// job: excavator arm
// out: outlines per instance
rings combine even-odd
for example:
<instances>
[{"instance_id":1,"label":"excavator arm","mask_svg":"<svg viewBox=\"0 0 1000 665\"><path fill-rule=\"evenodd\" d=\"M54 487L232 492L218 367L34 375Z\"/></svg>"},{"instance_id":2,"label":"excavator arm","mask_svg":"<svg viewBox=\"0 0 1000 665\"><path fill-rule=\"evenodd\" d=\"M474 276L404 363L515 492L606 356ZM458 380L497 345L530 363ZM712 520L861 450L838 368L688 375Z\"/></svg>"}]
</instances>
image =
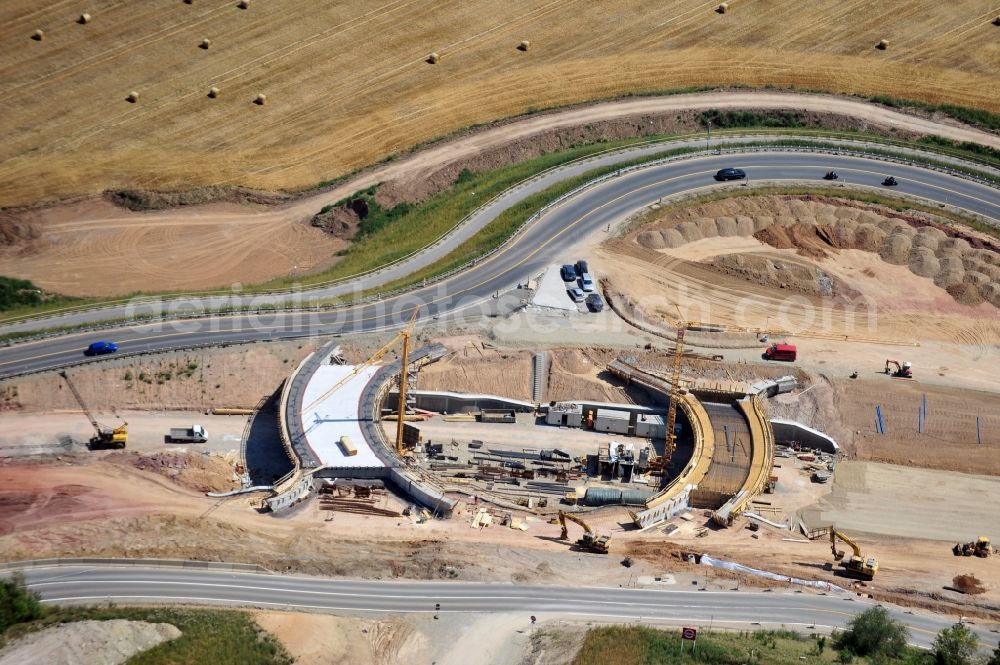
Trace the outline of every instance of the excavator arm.
<instances>
[{"instance_id":1,"label":"excavator arm","mask_svg":"<svg viewBox=\"0 0 1000 665\"><path fill-rule=\"evenodd\" d=\"M836 550L836 539L838 538L852 548L855 557L861 557L861 551L857 543L848 537L841 533L831 526L829 530L831 549L835 558L839 560L844 555Z\"/></svg>"},{"instance_id":2,"label":"excavator arm","mask_svg":"<svg viewBox=\"0 0 1000 665\"><path fill-rule=\"evenodd\" d=\"M569 513L560 510L558 514L558 520L562 530L561 532L560 539L564 540L568 539L567 519L579 525L584 531L584 536L576 543L580 547L594 552L603 553L607 553L611 539L610 535L597 535L593 532L588 524L581 518Z\"/></svg>"}]
</instances>

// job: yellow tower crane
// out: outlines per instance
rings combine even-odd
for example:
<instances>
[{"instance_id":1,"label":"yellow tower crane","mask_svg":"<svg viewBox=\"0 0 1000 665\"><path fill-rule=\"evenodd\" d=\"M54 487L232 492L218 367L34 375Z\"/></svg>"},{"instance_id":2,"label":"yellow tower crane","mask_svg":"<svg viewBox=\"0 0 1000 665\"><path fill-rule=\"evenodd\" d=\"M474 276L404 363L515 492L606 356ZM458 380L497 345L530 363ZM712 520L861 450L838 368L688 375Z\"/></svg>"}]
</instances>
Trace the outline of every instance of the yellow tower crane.
<instances>
[{"instance_id":1,"label":"yellow tower crane","mask_svg":"<svg viewBox=\"0 0 1000 665\"><path fill-rule=\"evenodd\" d=\"M399 392L397 429L395 445L397 454L403 455L403 426L405 418L405 409L408 380L408 371L410 343L420 307L416 307L406 328L400 332L391 340L363 362L355 366L351 373L346 376L332 386L303 409L303 412L308 411L325 400L353 379L365 369L376 364L387 354L392 350L399 341L403 342Z\"/></svg>"}]
</instances>

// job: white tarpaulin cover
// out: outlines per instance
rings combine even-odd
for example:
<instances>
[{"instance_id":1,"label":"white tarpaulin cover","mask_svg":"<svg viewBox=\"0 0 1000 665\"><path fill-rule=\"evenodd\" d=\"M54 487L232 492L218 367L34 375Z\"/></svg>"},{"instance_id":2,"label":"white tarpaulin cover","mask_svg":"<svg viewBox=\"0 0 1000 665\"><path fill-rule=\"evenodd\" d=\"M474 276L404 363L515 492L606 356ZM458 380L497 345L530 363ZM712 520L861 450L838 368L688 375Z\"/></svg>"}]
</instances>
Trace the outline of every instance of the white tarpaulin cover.
<instances>
[{"instance_id":1,"label":"white tarpaulin cover","mask_svg":"<svg viewBox=\"0 0 1000 665\"><path fill-rule=\"evenodd\" d=\"M700 561L701 565L724 569L762 577L778 581L782 581L814 588L826 591L832 591L847 592L848 590L833 584L827 582L815 580L807 580L786 576L748 567L740 564L714 559L707 555L702 555Z\"/></svg>"}]
</instances>

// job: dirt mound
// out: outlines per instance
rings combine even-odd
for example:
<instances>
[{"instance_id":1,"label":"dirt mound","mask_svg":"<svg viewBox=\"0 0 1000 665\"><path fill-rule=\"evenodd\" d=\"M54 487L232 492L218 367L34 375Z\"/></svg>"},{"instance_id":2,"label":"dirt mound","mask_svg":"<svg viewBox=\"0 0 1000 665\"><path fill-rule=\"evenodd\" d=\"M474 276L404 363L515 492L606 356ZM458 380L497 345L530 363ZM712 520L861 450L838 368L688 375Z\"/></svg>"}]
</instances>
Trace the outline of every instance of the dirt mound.
<instances>
[{"instance_id":1,"label":"dirt mound","mask_svg":"<svg viewBox=\"0 0 1000 665\"><path fill-rule=\"evenodd\" d=\"M981 287L980 292L983 298L1000 309L1000 283L994 282Z\"/></svg>"},{"instance_id":2,"label":"dirt mound","mask_svg":"<svg viewBox=\"0 0 1000 665\"><path fill-rule=\"evenodd\" d=\"M973 306L980 305L984 300L977 285L966 282L949 286L946 290L956 301L964 305Z\"/></svg>"},{"instance_id":3,"label":"dirt mound","mask_svg":"<svg viewBox=\"0 0 1000 665\"><path fill-rule=\"evenodd\" d=\"M816 267L803 265L787 261L778 261L768 257L750 254L729 254L716 257L711 264L716 269L727 274L738 276L762 285L782 289L787 289L811 295L829 297L846 292L845 288L822 270Z\"/></svg>"},{"instance_id":4,"label":"dirt mound","mask_svg":"<svg viewBox=\"0 0 1000 665\"><path fill-rule=\"evenodd\" d=\"M231 490L234 486L234 472L229 463L219 457L196 454L162 452L143 456L128 454L109 460L118 463L129 463L136 469L158 473L187 488L202 492Z\"/></svg>"},{"instance_id":5,"label":"dirt mound","mask_svg":"<svg viewBox=\"0 0 1000 665\"><path fill-rule=\"evenodd\" d=\"M798 223L791 226L772 226L755 233L754 238L779 249L788 249L795 248L800 255L818 259L826 258L834 250L838 247L836 238L833 228L826 226L820 226L809 224Z\"/></svg>"},{"instance_id":6,"label":"dirt mound","mask_svg":"<svg viewBox=\"0 0 1000 665\"><path fill-rule=\"evenodd\" d=\"M106 191L104 195L106 199L115 205L134 211L147 211L219 202L247 204L273 205L292 199L291 195L272 192L259 191L241 187L225 186L223 187L204 187L176 192L165 192L140 189L126 189L114 191Z\"/></svg>"},{"instance_id":7,"label":"dirt mound","mask_svg":"<svg viewBox=\"0 0 1000 665\"><path fill-rule=\"evenodd\" d=\"M368 206L364 199L357 199L351 203L337 206L322 211L314 216L311 221L311 225L321 229L337 238L348 240L353 239L359 229L361 220L368 214Z\"/></svg>"},{"instance_id":8,"label":"dirt mound","mask_svg":"<svg viewBox=\"0 0 1000 665\"><path fill-rule=\"evenodd\" d=\"M978 578L971 574L955 576L952 581L952 587L964 594L975 595L985 593L986 588Z\"/></svg>"},{"instance_id":9,"label":"dirt mound","mask_svg":"<svg viewBox=\"0 0 1000 665\"><path fill-rule=\"evenodd\" d=\"M181 631L171 624L115 619L104 621L91 620L66 623L23 636L0 651L0 665L14 665L31 662L104 664L123 663L134 655L152 648L163 642L181 637Z\"/></svg>"},{"instance_id":10,"label":"dirt mound","mask_svg":"<svg viewBox=\"0 0 1000 665\"><path fill-rule=\"evenodd\" d=\"M21 220L12 215L0 213L0 247L28 247L40 241L42 236L41 231L37 225L32 223Z\"/></svg>"},{"instance_id":11,"label":"dirt mound","mask_svg":"<svg viewBox=\"0 0 1000 665\"><path fill-rule=\"evenodd\" d=\"M644 231L637 236L637 242L642 246L648 249L662 249L666 247L660 231Z\"/></svg>"},{"instance_id":12,"label":"dirt mound","mask_svg":"<svg viewBox=\"0 0 1000 665\"><path fill-rule=\"evenodd\" d=\"M911 249L912 244L909 236L901 233L894 232L887 237L879 253L880 257L888 263L896 265L906 265L910 259ZM930 250L924 250L930 253L933 258L933 252Z\"/></svg>"},{"instance_id":13,"label":"dirt mound","mask_svg":"<svg viewBox=\"0 0 1000 665\"><path fill-rule=\"evenodd\" d=\"M941 271L941 267L937 258L931 250L926 248L914 248L909 254L901 263L908 263L910 271L922 277L933 277Z\"/></svg>"}]
</instances>

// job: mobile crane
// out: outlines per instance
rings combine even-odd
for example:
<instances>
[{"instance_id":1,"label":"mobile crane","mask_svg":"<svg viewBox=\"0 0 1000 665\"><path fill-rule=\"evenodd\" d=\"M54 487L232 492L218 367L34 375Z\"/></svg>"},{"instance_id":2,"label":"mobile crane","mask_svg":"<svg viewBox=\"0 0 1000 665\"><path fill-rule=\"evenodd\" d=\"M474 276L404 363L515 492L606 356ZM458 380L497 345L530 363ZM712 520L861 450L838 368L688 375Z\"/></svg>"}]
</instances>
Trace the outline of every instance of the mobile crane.
<instances>
[{"instance_id":1,"label":"mobile crane","mask_svg":"<svg viewBox=\"0 0 1000 665\"><path fill-rule=\"evenodd\" d=\"M832 553L835 560L840 561L847 574L868 581L872 580L878 571L878 561L876 557L872 556L865 558L856 542L846 536L830 525L829 532ZM836 538L840 539L853 549L853 555L846 561L842 561L846 553L836 550Z\"/></svg>"},{"instance_id":2,"label":"mobile crane","mask_svg":"<svg viewBox=\"0 0 1000 665\"><path fill-rule=\"evenodd\" d=\"M585 521L581 518L569 513L560 510L558 514L558 521L562 529L560 537L561 540L568 540L568 535L567 520L574 522L584 529L584 535L575 543L579 548L590 552L608 554L611 537L609 534L596 535Z\"/></svg>"},{"instance_id":3,"label":"mobile crane","mask_svg":"<svg viewBox=\"0 0 1000 665\"><path fill-rule=\"evenodd\" d=\"M66 382L75 398L94 428L95 434L89 441L88 446L89 450L106 449L122 449L126 447L128 435L127 422L116 428L105 427L99 424L84 401L81 395L65 371L59 371Z\"/></svg>"}]
</instances>

